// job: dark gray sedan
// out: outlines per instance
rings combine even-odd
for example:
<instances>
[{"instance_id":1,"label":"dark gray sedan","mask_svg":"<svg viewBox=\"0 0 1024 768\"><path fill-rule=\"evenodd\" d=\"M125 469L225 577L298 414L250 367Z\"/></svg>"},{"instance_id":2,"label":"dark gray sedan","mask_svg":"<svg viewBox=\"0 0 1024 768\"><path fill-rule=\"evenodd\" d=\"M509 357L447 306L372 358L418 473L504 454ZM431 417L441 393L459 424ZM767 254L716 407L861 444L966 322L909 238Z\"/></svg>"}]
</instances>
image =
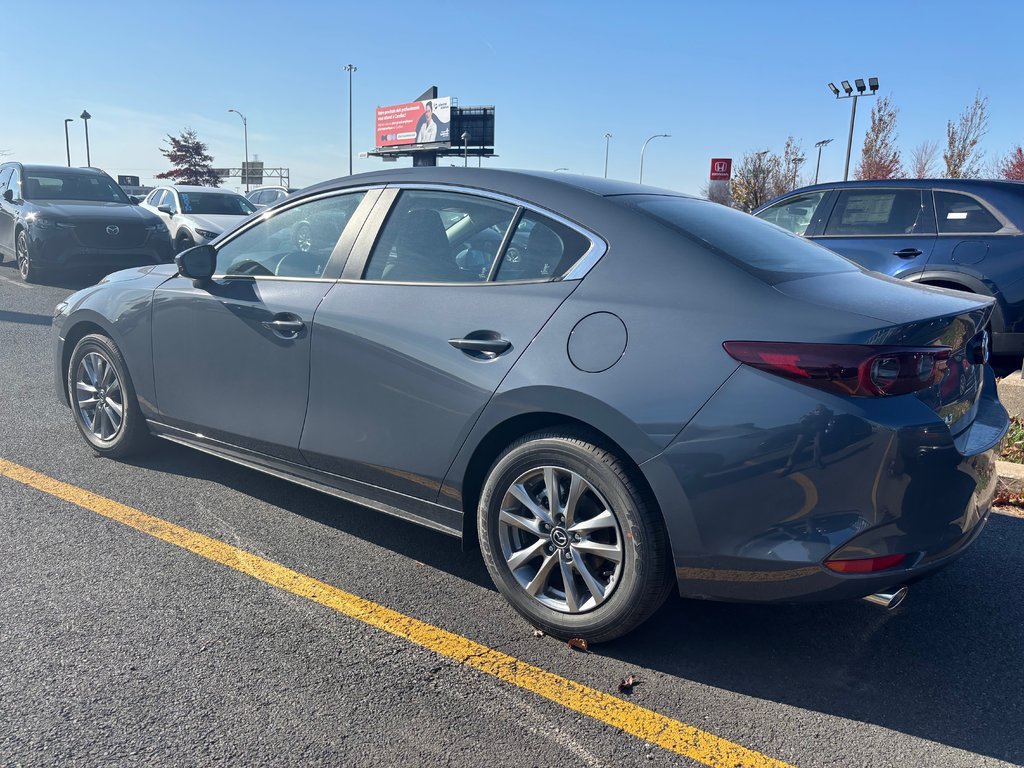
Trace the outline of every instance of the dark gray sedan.
<instances>
[{"instance_id":1,"label":"dark gray sedan","mask_svg":"<svg viewBox=\"0 0 1024 768\"><path fill-rule=\"evenodd\" d=\"M997 399L984 330L992 310L991 299L882 278L770 224L712 203L657 189L601 179L487 170L422 168L360 175L312 187L209 244L179 254L176 264L119 272L61 303L54 323L56 385L87 443L102 456L126 457L156 435L455 536L477 538L496 586L525 618L553 635L602 641L624 634L650 615L674 587L685 596L751 602L867 597L891 604L906 584L949 563L978 535L988 517L995 486L993 450L1007 429L1007 416Z\"/></svg>"}]
</instances>

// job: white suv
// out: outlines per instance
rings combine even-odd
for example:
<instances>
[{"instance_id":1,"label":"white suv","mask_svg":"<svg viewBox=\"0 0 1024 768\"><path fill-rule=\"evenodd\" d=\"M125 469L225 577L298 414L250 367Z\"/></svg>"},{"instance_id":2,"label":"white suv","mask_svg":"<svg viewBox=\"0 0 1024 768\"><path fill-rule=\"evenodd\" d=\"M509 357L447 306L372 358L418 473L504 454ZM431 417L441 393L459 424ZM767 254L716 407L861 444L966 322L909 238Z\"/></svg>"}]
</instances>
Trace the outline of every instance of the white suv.
<instances>
[{"instance_id":1,"label":"white suv","mask_svg":"<svg viewBox=\"0 0 1024 768\"><path fill-rule=\"evenodd\" d=\"M176 253L199 244L207 243L225 231L231 229L257 210L243 195L210 187L174 185L159 187L150 192L141 205L159 216L167 224Z\"/></svg>"}]
</instances>

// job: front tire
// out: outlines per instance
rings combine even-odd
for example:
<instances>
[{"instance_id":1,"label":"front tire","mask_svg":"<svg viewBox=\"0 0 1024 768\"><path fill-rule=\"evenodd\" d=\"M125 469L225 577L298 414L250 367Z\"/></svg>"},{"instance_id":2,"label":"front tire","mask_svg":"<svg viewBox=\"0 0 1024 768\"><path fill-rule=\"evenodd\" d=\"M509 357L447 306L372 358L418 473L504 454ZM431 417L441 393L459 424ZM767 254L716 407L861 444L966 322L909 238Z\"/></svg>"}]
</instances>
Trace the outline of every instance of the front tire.
<instances>
[{"instance_id":1,"label":"front tire","mask_svg":"<svg viewBox=\"0 0 1024 768\"><path fill-rule=\"evenodd\" d=\"M18 232L16 240L16 261L20 275L26 283L38 283L41 279L42 271L39 266L34 263L31 257L27 233L24 229Z\"/></svg>"},{"instance_id":2,"label":"front tire","mask_svg":"<svg viewBox=\"0 0 1024 768\"><path fill-rule=\"evenodd\" d=\"M179 253L195 246L195 242L190 233L182 231L177 237L175 241L175 252Z\"/></svg>"},{"instance_id":3,"label":"front tire","mask_svg":"<svg viewBox=\"0 0 1024 768\"><path fill-rule=\"evenodd\" d=\"M66 386L76 425L85 440L98 454L112 458L123 458L140 452L148 446L151 439L136 398L136 394L122 355L111 339L99 334L90 334L80 340L73 351L66 375Z\"/></svg>"},{"instance_id":4,"label":"front tire","mask_svg":"<svg viewBox=\"0 0 1024 768\"><path fill-rule=\"evenodd\" d=\"M524 437L505 450L488 473L478 510L479 537L485 564L498 589L516 611L534 625L552 636L602 642L624 635L644 621L663 603L672 586L671 558L662 521L631 476L624 462L617 455L572 432L542 432Z\"/></svg>"}]
</instances>

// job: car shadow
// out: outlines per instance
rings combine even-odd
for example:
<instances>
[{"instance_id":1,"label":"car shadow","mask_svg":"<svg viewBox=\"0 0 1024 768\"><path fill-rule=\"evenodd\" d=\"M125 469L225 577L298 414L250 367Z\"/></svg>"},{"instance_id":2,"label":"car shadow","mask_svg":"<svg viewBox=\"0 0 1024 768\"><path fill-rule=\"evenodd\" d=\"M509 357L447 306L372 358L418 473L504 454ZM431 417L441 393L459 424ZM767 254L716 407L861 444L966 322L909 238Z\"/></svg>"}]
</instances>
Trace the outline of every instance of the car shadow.
<instances>
[{"instance_id":1,"label":"car shadow","mask_svg":"<svg viewBox=\"0 0 1024 768\"><path fill-rule=\"evenodd\" d=\"M153 451L125 462L136 466L221 484L243 494L252 496L285 510L387 549L493 591L493 584L477 551L464 548L459 540L436 531L262 473L176 444L161 441Z\"/></svg>"},{"instance_id":2,"label":"car shadow","mask_svg":"<svg viewBox=\"0 0 1024 768\"><path fill-rule=\"evenodd\" d=\"M860 600L814 604L744 605L672 598L649 621L623 639L590 648L592 652L635 667L753 697L867 723L964 750L1024 764L1024 731L1021 727L1024 670L1024 519L994 513L985 532L965 555L948 568L912 586L905 604L891 613ZM331 497L177 445L166 444L130 463L158 471L215 482L489 589L494 588L478 553L439 533Z\"/></svg>"},{"instance_id":3,"label":"car shadow","mask_svg":"<svg viewBox=\"0 0 1024 768\"><path fill-rule=\"evenodd\" d=\"M986 531L965 555L943 571L910 587L905 604L891 613L863 601L794 605L744 605L672 599L648 622L627 637L594 649L599 653L677 677L750 696L867 723L1016 764L1024 763L1024 730L1021 726L1024 678L1024 518L993 514Z\"/></svg>"}]
</instances>

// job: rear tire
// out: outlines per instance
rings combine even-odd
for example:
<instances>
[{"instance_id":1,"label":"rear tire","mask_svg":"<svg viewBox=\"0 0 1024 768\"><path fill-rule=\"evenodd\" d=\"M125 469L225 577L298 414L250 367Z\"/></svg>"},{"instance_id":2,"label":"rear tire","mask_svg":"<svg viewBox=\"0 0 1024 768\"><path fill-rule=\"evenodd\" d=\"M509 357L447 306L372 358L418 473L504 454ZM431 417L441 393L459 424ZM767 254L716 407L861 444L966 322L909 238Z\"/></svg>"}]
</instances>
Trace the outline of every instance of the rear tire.
<instances>
[{"instance_id":1,"label":"rear tire","mask_svg":"<svg viewBox=\"0 0 1024 768\"><path fill-rule=\"evenodd\" d=\"M123 458L141 452L149 446L152 440L138 404L136 394L123 357L112 340L101 334L91 334L82 338L74 348L65 377L67 392L77 427L85 440L98 454L112 458Z\"/></svg>"},{"instance_id":2,"label":"rear tire","mask_svg":"<svg viewBox=\"0 0 1024 768\"><path fill-rule=\"evenodd\" d=\"M486 478L478 510L479 540L485 564L498 590L527 621L552 636L604 642L628 633L658 609L671 591L673 575L667 537L658 511L648 502L621 459L578 433L553 431L530 434L510 446L499 456ZM557 492L557 510L548 500Z\"/></svg>"}]
</instances>

